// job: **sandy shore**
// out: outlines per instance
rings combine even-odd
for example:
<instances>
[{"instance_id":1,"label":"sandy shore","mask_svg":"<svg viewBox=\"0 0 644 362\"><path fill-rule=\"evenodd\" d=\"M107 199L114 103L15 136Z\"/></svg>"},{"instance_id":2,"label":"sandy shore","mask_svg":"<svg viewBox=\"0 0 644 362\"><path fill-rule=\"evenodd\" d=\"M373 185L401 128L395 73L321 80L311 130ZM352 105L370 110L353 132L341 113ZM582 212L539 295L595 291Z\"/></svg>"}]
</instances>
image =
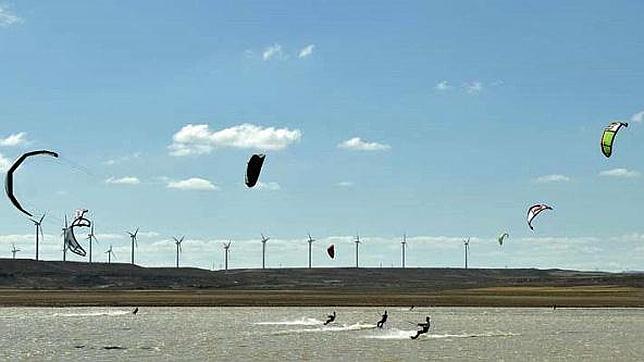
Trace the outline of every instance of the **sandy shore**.
<instances>
[{"instance_id":1,"label":"sandy shore","mask_svg":"<svg viewBox=\"0 0 644 362\"><path fill-rule=\"evenodd\" d=\"M146 290L16 290L0 289L0 306L60 307L65 306L244 306L387 306L463 306L486 307L550 307L554 305L561 307L644 307L644 289L640 288L609 286L582 286L578 287L510 287L452 290L430 293L419 292L355 291L275 290Z\"/></svg>"}]
</instances>

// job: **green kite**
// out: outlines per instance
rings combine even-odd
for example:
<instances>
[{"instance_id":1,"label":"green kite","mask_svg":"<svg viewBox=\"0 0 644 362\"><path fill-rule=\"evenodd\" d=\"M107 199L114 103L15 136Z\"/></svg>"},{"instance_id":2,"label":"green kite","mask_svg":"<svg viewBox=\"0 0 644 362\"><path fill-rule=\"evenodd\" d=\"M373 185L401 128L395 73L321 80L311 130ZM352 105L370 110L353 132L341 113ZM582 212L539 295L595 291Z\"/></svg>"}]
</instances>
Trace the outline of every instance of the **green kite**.
<instances>
[{"instance_id":1,"label":"green kite","mask_svg":"<svg viewBox=\"0 0 644 362\"><path fill-rule=\"evenodd\" d=\"M601 139L601 150L605 157L609 158L612 153L613 145L616 135L622 126L628 127L628 123L622 122L611 122L604 130Z\"/></svg>"}]
</instances>

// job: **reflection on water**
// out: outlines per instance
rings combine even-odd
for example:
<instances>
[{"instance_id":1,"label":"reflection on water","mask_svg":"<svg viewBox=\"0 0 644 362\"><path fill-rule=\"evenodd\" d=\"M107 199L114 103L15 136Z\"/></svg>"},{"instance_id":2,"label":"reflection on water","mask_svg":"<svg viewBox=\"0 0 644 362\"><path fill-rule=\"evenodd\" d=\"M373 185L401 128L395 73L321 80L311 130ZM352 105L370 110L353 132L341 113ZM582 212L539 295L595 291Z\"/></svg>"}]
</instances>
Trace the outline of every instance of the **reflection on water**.
<instances>
[{"instance_id":1,"label":"reflection on water","mask_svg":"<svg viewBox=\"0 0 644 362\"><path fill-rule=\"evenodd\" d=\"M30 359L89 360L233 360L417 360L422 359L483 360L644 360L644 309L566 309L476 308L390 309L389 322L383 330L374 327L382 311L374 308L337 308L338 317L335 324L324 326L322 320L331 310L323 308L143 308L136 317L126 308L0 308L0 323L3 327L3 336L0 340L0 360ZM426 315L431 315L434 325L430 333L415 341L409 339L415 332L414 324L423 321Z\"/></svg>"}]
</instances>

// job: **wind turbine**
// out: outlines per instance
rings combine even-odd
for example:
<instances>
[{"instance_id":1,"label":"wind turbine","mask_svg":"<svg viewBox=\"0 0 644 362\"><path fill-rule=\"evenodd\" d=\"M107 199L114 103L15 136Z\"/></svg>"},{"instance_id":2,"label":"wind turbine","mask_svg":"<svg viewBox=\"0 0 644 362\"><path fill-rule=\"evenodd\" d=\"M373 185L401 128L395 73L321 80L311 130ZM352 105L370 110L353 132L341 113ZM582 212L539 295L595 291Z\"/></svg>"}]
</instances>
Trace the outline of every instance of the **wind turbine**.
<instances>
[{"instance_id":1,"label":"wind turbine","mask_svg":"<svg viewBox=\"0 0 644 362\"><path fill-rule=\"evenodd\" d=\"M356 236L354 240L354 242L356 245L356 268L359 268L359 246L361 242L360 239L359 234L356 234Z\"/></svg>"},{"instance_id":2,"label":"wind turbine","mask_svg":"<svg viewBox=\"0 0 644 362\"><path fill-rule=\"evenodd\" d=\"M66 233L68 228L68 223L66 213L64 217L65 222L64 226L62 229L61 236L63 239L63 250L62 248L63 256L63 262L67 261L66 260L67 242L65 236Z\"/></svg>"},{"instance_id":3,"label":"wind turbine","mask_svg":"<svg viewBox=\"0 0 644 362\"><path fill-rule=\"evenodd\" d=\"M98 243L98 241L94 233L94 224L92 224L90 231L89 235L88 233L87 239L89 243L89 262L91 265L92 261L92 243L94 242Z\"/></svg>"},{"instance_id":4,"label":"wind turbine","mask_svg":"<svg viewBox=\"0 0 644 362\"><path fill-rule=\"evenodd\" d=\"M312 243L316 240L311 237L310 232L308 235L308 241L307 241L309 245L308 254L308 266L310 270L312 267Z\"/></svg>"},{"instance_id":5,"label":"wind turbine","mask_svg":"<svg viewBox=\"0 0 644 362\"><path fill-rule=\"evenodd\" d=\"M466 239L468 240L463 240L464 244L465 265L465 269L468 269L468 258L469 250L470 238Z\"/></svg>"},{"instance_id":6,"label":"wind turbine","mask_svg":"<svg viewBox=\"0 0 644 362\"><path fill-rule=\"evenodd\" d=\"M266 244L270 239L270 237L266 237L262 234L261 233L262 241L261 239L262 245L262 269L265 269L265 262L266 248Z\"/></svg>"},{"instance_id":7,"label":"wind turbine","mask_svg":"<svg viewBox=\"0 0 644 362\"><path fill-rule=\"evenodd\" d=\"M232 241L227 242L229 243L223 243L223 245L225 252L225 269L227 272L228 268L229 252L229 251Z\"/></svg>"},{"instance_id":8,"label":"wind turbine","mask_svg":"<svg viewBox=\"0 0 644 362\"><path fill-rule=\"evenodd\" d=\"M129 235L131 239L131 264L135 265L135 246L138 247L137 239L137 235L139 231L139 229L138 227L134 233L130 232L128 232Z\"/></svg>"},{"instance_id":9,"label":"wind turbine","mask_svg":"<svg viewBox=\"0 0 644 362\"><path fill-rule=\"evenodd\" d=\"M180 239L173 237L174 240L176 245L176 267L179 268L179 256L182 251L182 247L181 245L184 240L185 236L182 236Z\"/></svg>"},{"instance_id":10,"label":"wind turbine","mask_svg":"<svg viewBox=\"0 0 644 362\"><path fill-rule=\"evenodd\" d=\"M403 236L403 240L401 241L402 251L402 268L404 269L406 266L406 253L407 241L407 237L406 232Z\"/></svg>"},{"instance_id":11,"label":"wind turbine","mask_svg":"<svg viewBox=\"0 0 644 362\"><path fill-rule=\"evenodd\" d=\"M35 237L36 245L36 254L35 258L37 262L39 259L39 236L42 236L43 241L44 239L44 234L42 228L42 223L46 215L47 214L43 214L41 218L38 220L31 218L29 219L33 222L36 227L36 239Z\"/></svg>"},{"instance_id":12,"label":"wind turbine","mask_svg":"<svg viewBox=\"0 0 644 362\"><path fill-rule=\"evenodd\" d=\"M116 256L114 252L113 251L112 245L111 244L109 248L106 252L105 250L105 254L107 254L108 260L108 264L111 264L111 260L112 256L116 259Z\"/></svg>"},{"instance_id":13,"label":"wind turbine","mask_svg":"<svg viewBox=\"0 0 644 362\"><path fill-rule=\"evenodd\" d=\"M16 253L21 251L20 249L16 249L15 244L12 243L12 258L15 259L16 259Z\"/></svg>"}]
</instances>

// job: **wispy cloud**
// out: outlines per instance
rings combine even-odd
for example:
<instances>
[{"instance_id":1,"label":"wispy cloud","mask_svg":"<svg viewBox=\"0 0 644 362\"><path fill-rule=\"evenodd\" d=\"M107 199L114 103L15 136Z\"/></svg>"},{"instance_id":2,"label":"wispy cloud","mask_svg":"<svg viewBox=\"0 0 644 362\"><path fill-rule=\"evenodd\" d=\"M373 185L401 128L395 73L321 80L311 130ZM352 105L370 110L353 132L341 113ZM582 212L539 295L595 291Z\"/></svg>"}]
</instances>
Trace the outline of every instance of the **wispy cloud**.
<instances>
[{"instance_id":1,"label":"wispy cloud","mask_svg":"<svg viewBox=\"0 0 644 362\"><path fill-rule=\"evenodd\" d=\"M448 81L444 80L438 83L437 83L434 89L440 91L446 91L452 88Z\"/></svg>"},{"instance_id":2,"label":"wispy cloud","mask_svg":"<svg viewBox=\"0 0 644 362\"><path fill-rule=\"evenodd\" d=\"M108 184L129 185L139 185L141 182L139 178L131 176L127 176L125 177L118 178L112 177L108 178L105 182Z\"/></svg>"},{"instance_id":3,"label":"wispy cloud","mask_svg":"<svg viewBox=\"0 0 644 362\"><path fill-rule=\"evenodd\" d=\"M135 152L135 153L111 159L108 160L103 163L106 165L111 166L119 164L125 162L133 160L138 159L142 156L140 152Z\"/></svg>"},{"instance_id":4,"label":"wispy cloud","mask_svg":"<svg viewBox=\"0 0 644 362\"><path fill-rule=\"evenodd\" d=\"M205 179L199 178L189 178L189 179L177 181L172 181L168 182L167 187L173 189L183 190L206 191L212 191L220 189L210 181Z\"/></svg>"},{"instance_id":5,"label":"wispy cloud","mask_svg":"<svg viewBox=\"0 0 644 362\"><path fill-rule=\"evenodd\" d=\"M631 120L632 122L641 123L644 119L644 111L641 111L636 113L631 116Z\"/></svg>"},{"instance_id":6,"label":"wispy cloud","mask_svg":"<svg viewBox=\"0 0 644 362\"><path fill-rule=\"evenodd\" d=\"M278 59L282 59L284 56L281 45L280 45L276 43L270 46L266 47L262 53L262 58L264 61L268 61L274 58Z\"/></svg>"},{"instance_id":7,"label":"wispy cloud","mask_svg":"<svg viewBox=\"0 0 644 362\"><path fill-rule=\"evenodd\" d=\"M25 145L29 143L26 137L28 135L24 132L20 132L18 133L12 134L4 138L0 138L0 146L8 147L12 147Z\"/></svg>"},{"instance_id":8,"label":"wispy cloud","mask_svg":"<svg viewBox=\"0 0 644 362\"><path fill-rule=\"evenodd\" d=\"M0 172L4 172L7 171L11 164L11 161L5 157L1 154L0 155Z\"/></svg>"},{"instance_id":9,"label":"wispy cloud","mask_svg":"<svg viewBox=\"0 0 644 362\"><path fill-rule=\"evenodd\" d=\"M354 137L341 143L337 146L342 149L361 151L380 151L389 150L392 146L375 142L368 142L363 140L359 137Z\"/></svg>"},{"instance_id":10,"label":"wispy cloud","mask_svg":"<svg viewBox=\"0 0 644 362\"><path fill-rule=\"evenodd\" d=\"M336 182L336 186L345 188L349 188L354 186L354 182L350 181L341 181L337 183Z\"/></svg>"},{"instance_id":11,"label":"wispy cloud","mask_svg":"<svg viewBox=\"0 0 644 362\"><path fill-rule=\"evenodd\" d=\"M0 4L0 27L8 27L8 26L20 23L24 20L23 19L19 17L12 12L3 5Z\"/></svg>"},{"instance_id":12,"label":"wispy cloud","mask_svg":"<svg viewBox=\"0 0 644 362\"><path fill-rule=\"evenodd\" d=\"M214 149L227 147L234 148L252 148L264 150L280 150L285 148L291 144L299 141L302 135L301 131L296 129L292 130L285 128L263 127L251 124L244 124L216 131L211 131L208 125L203 124L199 125L194 125L190 124L185 126L173 136L173 142L169 147L171 156L183 156L205 154L211 153Z\"/></svg>"},{"instance_id":13,"label":"wispy cloud","mask_svg":"<svg viewBox=\"0 0 644 362\"><path fill-rule=\"evenodd\" d=\"M546 175L535 178L535 182L540 183L548 183L567 182L571 179L567 176L559 174L553 174L549 175Z\"/></svg>"},{"instance_id":14,"label":"wispy cloud","mask_svg":"<svg viewBox=\"0 0 644 362\"><path fill-rule=\"evenodd\" d=\"M602 171L598 174L601 176L609 177L624 178L633 178L638 177L640 176L640 172L634 170L630 170L623 168L616 168L610 170Z\"/></svg>"},{"instance_id":15,"label":"wispy cloud","mask_svg":"<svg viewBox=\"0 0 644 362\"><path fill-rule=\"evenodd\" d=\"M257 186L255 187L261 190L276 191L281 190L281 186L279 183L275 182L258 182Z\"/></svg>"},{"instance_id":16,"label":"wispy cloud","mask_svg":"<svg viewBox=\"0 0 644 362\"><path fill-rule=\"evenodd\" d=\"M314 48L315 50L315 46L314 44L310 44L300 50L298 54L298 58L305 58L313 54Z\"/></svg>"},{"instance_id":17,"label":"wispy cloud","mask_svg":"<svg viewBox=\"0 0 644 362\"><path fill-rule=\"evenodd\" d=\"M483 90L483 85L481 82L475 81L473 82L469 82L464 85L465 89L468 94L478 94L482 92Z\"/></svg>"}]
</instances>

